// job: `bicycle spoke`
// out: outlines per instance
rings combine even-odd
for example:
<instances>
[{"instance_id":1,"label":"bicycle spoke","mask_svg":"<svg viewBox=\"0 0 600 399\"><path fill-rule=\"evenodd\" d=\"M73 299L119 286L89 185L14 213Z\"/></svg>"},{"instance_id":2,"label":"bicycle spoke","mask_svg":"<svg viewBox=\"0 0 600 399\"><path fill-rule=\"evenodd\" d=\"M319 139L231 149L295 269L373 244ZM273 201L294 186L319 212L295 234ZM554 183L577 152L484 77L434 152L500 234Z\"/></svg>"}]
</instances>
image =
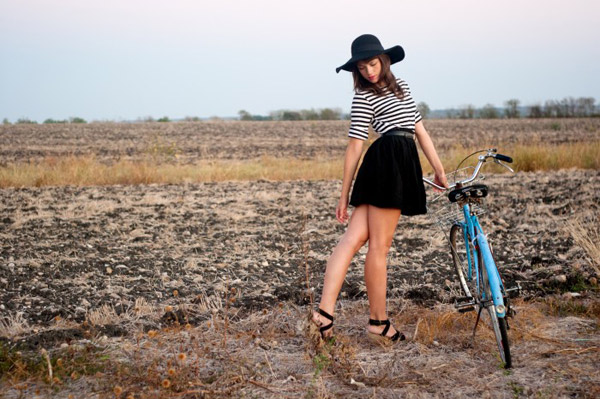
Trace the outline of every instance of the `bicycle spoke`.
<instances>
[{"instance_id":1,"label":"bicycle spoke","mask_svg":"<svg viewBox=\"0 0 600 399\"><path fill-rule=\"evenodd\" d=\"M469 274L468 259L468 255L467 253L468 247L464 239L462 226L454 225L451 229L449 238L450 242L451 255L460 286L466 297L474 297L476 294L476 284L472 276L472 270Z\"/></svg>"}]
</instances>

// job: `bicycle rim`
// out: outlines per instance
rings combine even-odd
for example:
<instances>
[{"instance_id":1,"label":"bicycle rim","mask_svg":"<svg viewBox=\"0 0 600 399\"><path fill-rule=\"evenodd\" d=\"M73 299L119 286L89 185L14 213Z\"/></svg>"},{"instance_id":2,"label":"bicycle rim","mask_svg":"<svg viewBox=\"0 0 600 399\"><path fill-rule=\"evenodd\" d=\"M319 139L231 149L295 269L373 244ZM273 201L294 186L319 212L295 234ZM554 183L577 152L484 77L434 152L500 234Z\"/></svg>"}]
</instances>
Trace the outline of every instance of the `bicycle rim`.
<instances>
[{"instance_id":1,"label":"bicycle rim","mask_svg":"<svg viewBox=\"0 0 600 399\"><path fill-rule=\"evenodd\" d=\"M469 275L467 255L467 245L464 239L463 227L459 225L453 225L450 231L450 241L451 253L455 270L462 290L467 297L473 297L476 292L476 283L474 278L469 279ZM471 255L471 260L473 263L473 259Z\"/></svg>"},{"instance_id":2,"label":"bicycle rim","mask_svg":"<svg viewBox=\"0 0 600 399\"><path fill-rule=\"evenodd\" d=\"M494 306L492 302L487 302L485 306L490 317L491 323L497 343L500 356L505 368L510 368L512 365L507 330L507 324L505 318L498 318ZM487 272L484 265L481 263L481 270L483 279L483 292L485 292L485 300L488 301L492 298L491 290L487 276Z\"/></svg>"}]
</instances>

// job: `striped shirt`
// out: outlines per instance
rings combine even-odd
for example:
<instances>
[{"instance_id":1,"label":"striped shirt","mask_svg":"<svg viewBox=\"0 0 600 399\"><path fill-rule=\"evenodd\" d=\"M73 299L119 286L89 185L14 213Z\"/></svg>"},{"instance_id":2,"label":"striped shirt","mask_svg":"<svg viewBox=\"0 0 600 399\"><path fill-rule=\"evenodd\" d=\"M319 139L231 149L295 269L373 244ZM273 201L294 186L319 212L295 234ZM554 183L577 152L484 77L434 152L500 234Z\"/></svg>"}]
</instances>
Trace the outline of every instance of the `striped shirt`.
<instances>
[{"instance_id":1,"label":"striped shirt","mask_svg":"<svg viewBox=\"0 0 600 399\"><path fill-rule=\"evenodd\" d=\"M415 129L415 124L419 122L422 118L411 95L410 90L406 82L401 79L397 79L397 82L402 88L404 95L402 99L398 99L393 93L386 88L383 95L379 96L365 91L360 91L355 94L352 103L350 116L351 120L348 137L364 140L368 139L368 128L370 123L377 134L381 134L394 129L401 128Z\"/></svg>"}]
</instances>

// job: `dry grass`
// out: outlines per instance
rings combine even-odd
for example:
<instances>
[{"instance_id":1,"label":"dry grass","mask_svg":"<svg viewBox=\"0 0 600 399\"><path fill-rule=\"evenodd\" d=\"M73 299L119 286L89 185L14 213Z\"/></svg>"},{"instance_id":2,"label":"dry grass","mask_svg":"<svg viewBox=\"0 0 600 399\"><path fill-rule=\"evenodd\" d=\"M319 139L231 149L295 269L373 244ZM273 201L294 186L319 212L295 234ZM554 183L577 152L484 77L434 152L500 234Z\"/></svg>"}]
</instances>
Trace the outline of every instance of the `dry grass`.
<instances>
[{"instance_id":1,"label":"dry grass","mask_svg":"<svg viewBox=\"0 0 600 399\"><path fill-rule=\"evenodd\" d=\"M278 181L303 179L308 180L339 179L342 173L343 159L317 158L310 159L265 157L243 160L214 160L198 161L194 164L166 163L151 157L143 161L122 160L112 164L99 161L93 156L48 157L36 162L17 162L0 167L0 188L15 187L70 185L86 186L93 185L171 183L253 180L265 179ZM532 145L508 145L499 151L515 158L514 169L518 171L556 170L569 168L592 169L600 169L600 142L583 143L579 142L551 145L536 144ZM446 170L450 171L467 155L473 152L473 148L455 147L441 154ZM487 172L505 172L503 168L493 166L485 168ZM429 165L423 157L424 174L432 173Z\"/></svg>"},{"instance_id":2,"label":"dry grass","mask_svg":"<svg viewBox=\"0 0 600 399\"><path fill-rule=\"evenodd\" d=\"M580 220L575 219L568 222L566 228L573 238L576 244L585 250L590 259L590 263L596 272L596 274L600 276L600 230L597 225L598 221L594 220L589 222L583 222Z\"/></svg>"},{"instance_id":3,"label":"dry grass","mask_svg":"<svg viewBox=\"0 0 600 399\"><path fill-rule=\"evenodd\" d=\"M579 142L556 144L509 144L498 147L498 152L513 157L514 163L510 166L516 171L544 171L574 168L583 169L600 169L600 141L592 142ZM481 149L481 147L466 147L456 146L444 152L440 152L440 156L447 172L453 170L465 157L474 152ZM487 173L503 173L507 170L497 165L487 165L483 171ZM431 168L422 154L421 156L424 173L432 173ZM468 164L461 166L474 165L478 161L475 155Z\"/></svg>"},{"instance_id":4,"label":"dry grass","mask_svg":"<svg viewBox=\"0 0 600 399\"><path fill-rule=\"evenodd\" d=\"M579 312L575 306L555 311L558 299L531 303L517 302L518 316L511 321L510 337L515 367L510 371L501 369L491 331L485 323L479 326L475 341L470 340L475 314L458 314L445 304L430 310L404 301L390 301L390 311L397 326L401 326L410 340L389 349L370 344L365 334L367 305L364 301L341 302L336 317L336 339L334 343L324 344L311 340L306 332L308 309L283 304L271 310L252 313L241 319L221 310L197 326L181 325L144 332L131 324L131 336L109 340L98 336L84 345L75 344L41 353L16 353L4 347L0 366L5 367L8 397L30 396L37 390L40 395L52 395L60 392L61 396L87 397L93 392L106 396L145 398L301 397L306 398L347 397L430 397L449 391L460 397L481 397L493 392L500 397L534 396L541 397L592 397L600 392L596 369L597 356L600 351L598 340L598 301L590 300L583 305L587 312Z\"/></svg>"},{"instance_id":5,"label":"dry grass","mask_svg":"<svg viewBox=\"0 0 600 399\"><path fill-rule=\"evenodd\" d=\"M196 164L186 164L154 162L150 160L138 162L134 161L121 161L108 165L98 161L94 156L68 157L62 158L49 158L33 163L16 163L0 168L0 188L13 187L72 185L86 186L91 185L172 183L225 181L242 180L261 180L331 179L339 177L343 160L320 159L308 160L289 158L264 157L256 160L237 161L219 160L201 161Z\"/></svg>"},{"instance_id":6,"label":"dry grass","mask_svg":"<svg viewBox=\"0 0 600 399\"><path fill-rule=\"evenodd\" d=\"M8 338L21 335L22 334L28 332L30 328L27 321L23 318L23 314L20 312L11 317L7 317L0 319L0 337L4 337Z\"/></svg>"}]
</instances>

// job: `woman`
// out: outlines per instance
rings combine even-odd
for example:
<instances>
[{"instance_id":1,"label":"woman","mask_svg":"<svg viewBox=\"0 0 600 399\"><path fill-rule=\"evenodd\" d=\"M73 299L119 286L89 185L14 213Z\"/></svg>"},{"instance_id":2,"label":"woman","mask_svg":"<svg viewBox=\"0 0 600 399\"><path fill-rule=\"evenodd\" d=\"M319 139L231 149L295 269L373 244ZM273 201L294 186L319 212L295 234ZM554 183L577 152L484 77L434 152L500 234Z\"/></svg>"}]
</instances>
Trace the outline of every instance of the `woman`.
<instances>
[{"instance_id":1,"label":"woman","mask_svg":"<svg viewBox=\"0 0 600 399\"><path fill-rule=\"evenodd\" d=\"M386 259L400 215L426 214L425 197L421 168L415 143L417 139L435 174L434 181L439 185L447 187L444 170L429 135L426 130L406 82L395 78L390 69L391 64L401 61L404 57L404 50L399 45L385 50L376 36L365 34L354 40L351 47L352 58L335 71L345 70L353 73L355 93L352 104L349 140L345 155L342 190L336 210L336 218L341 223L349 222L348 228L335 248L327 263L321 300L318 310L312 314L312 325L319 330L322 338L331 337L335 304L352 258L357 251L368 241L368 251L366 257L364 271L370 310L370 319L367 329L370 337L378 341L389 342L404 340L405 336L393 327L387 316L386 304L387 270ZM350 188L362 151L363 142L368 138L369 123L380 136L368 149L358 172L350 198ZM349 219L347 209L349 204L355 207Z\"/></svg>"}]
</instances>

